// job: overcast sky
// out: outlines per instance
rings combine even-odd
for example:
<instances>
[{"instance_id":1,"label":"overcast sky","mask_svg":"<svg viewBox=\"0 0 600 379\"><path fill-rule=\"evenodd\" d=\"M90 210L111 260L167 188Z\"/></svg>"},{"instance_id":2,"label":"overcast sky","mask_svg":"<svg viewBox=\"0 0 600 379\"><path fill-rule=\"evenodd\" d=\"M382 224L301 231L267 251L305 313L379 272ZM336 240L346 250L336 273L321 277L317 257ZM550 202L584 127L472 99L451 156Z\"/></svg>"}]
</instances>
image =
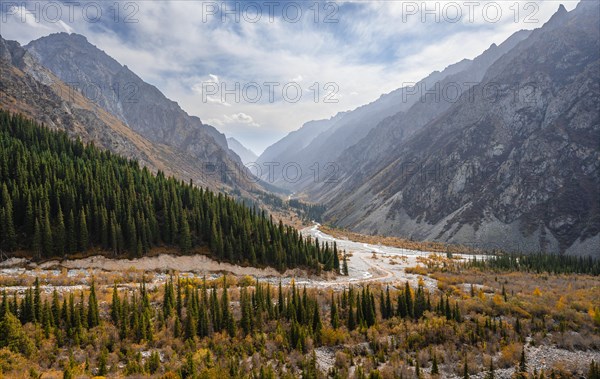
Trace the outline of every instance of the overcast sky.
<instances>
[{"instance_id":1,"label":"overcast sky","mask_svg":"<svg viewBox=\"0 0 600 379\"><path fill-rule=\"evenodd\" d=\"M569 11L576 6L577 0L553 1L370 1L352 2L268 1L250 2L167 1L107 2L19 2L1 1L1 32L3 38L16 40L23 44L50 33L64 31L82 34L91 42L128 67L146 81L156 86L185 110L240 141L257 153L309 120L326 118L375 100L382 94L419 80L434 70L440 70L464 58L474 58L494 43L499 44L517 30L537 28L548 20L562 2Z\"/></svg>"}]
</instances>

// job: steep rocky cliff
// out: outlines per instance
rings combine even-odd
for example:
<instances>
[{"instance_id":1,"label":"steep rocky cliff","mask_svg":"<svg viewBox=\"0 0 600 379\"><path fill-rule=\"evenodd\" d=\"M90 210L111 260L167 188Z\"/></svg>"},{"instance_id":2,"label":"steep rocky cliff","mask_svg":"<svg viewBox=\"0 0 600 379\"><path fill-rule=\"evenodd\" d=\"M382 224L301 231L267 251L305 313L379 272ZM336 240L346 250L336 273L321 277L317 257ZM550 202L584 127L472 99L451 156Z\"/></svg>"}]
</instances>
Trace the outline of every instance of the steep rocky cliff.
<instances>
[{"instance_id":1,"label":"steep rocky cliff","mask_svg":"<svg viewBox=\"0 0 600 379\"><path fill-rule=\"evenodd\" d=\"M330 206L326 217L337 224L364 232L407 236L415 238L447 241L508 250L565 252L575 254L600 254L600 116L599 3L583 1L569 14L562 5L550 21L491 64L479 84L441 112L433 112L429 120L420 118L425 112L413 109L385 120L358 143L344 152L339 160L343 166L334 184L314 186L308 190L312 198L326 202ZM426 103L419 102L412 106L430 109Z\"/></svg>"}]
</instances>

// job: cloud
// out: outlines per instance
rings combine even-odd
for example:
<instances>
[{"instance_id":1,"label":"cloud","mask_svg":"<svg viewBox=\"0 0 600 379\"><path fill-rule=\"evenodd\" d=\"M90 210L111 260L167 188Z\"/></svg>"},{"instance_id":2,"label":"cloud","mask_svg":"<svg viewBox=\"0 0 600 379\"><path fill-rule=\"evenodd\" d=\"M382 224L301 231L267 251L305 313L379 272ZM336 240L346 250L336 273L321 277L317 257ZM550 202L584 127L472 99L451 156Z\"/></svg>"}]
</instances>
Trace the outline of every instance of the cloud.
<instances>
[{"instance_id":1,"label":"cloud","mask_svg":"<svg viewBox=\"0 0 600 379\"><path fill-rule=\"evenodd\" d=\"M242 112L230 115L226 115L224 116L224 120L225 124L235 124L235 123L239 124L243 124L255 127L260 127L260 125L254 121L252 117Z\"/></svg>"},{"instance_id":2,"label":"cloud","mask_svg":"<svg viewBox=\"0 0 600 379\"><path fill-rule=\"evenodd\" d=\"M90 41L176 101L188 112L219 127L234 131L233 135L250 148L259 152L279 138L310 120L328 118L338 112L351 109L372 101L408 82L416 82L434 70L440 70L463 58L473 58L494 43L498 44L518 30L539 27L557 10L559 4L549 1L520 2L518 18L510 8L514 2L498 2L502 7L502 19L492 23L483 16L483 7L490 1L483 1L475 10L473 22L467 16L454 23L443 17L436 22L430 15L423 23L421 8L415 15L407 15L407 2L421 6L425 2L384 1L348 2L318 2L319 12L315 15L312 2L301 3L303 14L297 23L283 17L281 8L276 8L271 19L263 6L261 20L250 22L242 16L240 23L228 16L224 23L219 12L214 17L206 17L205 1L159 1L139 2L96 2L104 8L99 22L88 22L82 15L82 5L74 8L74 21L67 18L69 11L64 3L51 2L64 5L61 22L49 22L42 17L35 22L35 2L25 2L25 6L18 9L2 9L2 36L23 43L50 33L67 30L85 35ZM236 82L242 86L251 82L262 84L269 82L280 83L271 102L267 95L258 103L204 94L202 83L226 84L230 89ZM285 101L281 93L281 86L290 81L302 83L302 97L296 104ZM327 83L334 83L339 89L336 103L325 102ZM566 8L572 10L578 1L564 0ZM441 11L454 1L437 2ZM114 19L114 6L120 6L118 23ZM458 2L464 15L466 2ZM138 22L126 22L126 15ZM324 22L327 16L338 22ZM135 4L134 8L123 8L128 4ZM533 8L525 8L526 4L535 4Z\"/></svg>"}]
</instances>

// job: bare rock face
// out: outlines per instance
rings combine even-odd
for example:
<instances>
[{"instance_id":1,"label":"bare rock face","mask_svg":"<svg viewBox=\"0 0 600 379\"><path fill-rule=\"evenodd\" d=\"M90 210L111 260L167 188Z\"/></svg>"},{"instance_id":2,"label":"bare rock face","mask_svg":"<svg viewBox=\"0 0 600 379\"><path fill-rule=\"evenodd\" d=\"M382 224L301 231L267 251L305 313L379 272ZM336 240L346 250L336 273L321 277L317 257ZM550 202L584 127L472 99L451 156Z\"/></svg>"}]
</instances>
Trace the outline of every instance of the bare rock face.
<instances>
[{"instance_id":1,"label":"bare rock face","mask_svg":"<svg viewBox=\"0 0 600 379\"><path fill-rule=\"evenodd\" d=\"M481 55L473 60L466 59L449 66L441 72L436 71L417 83L411 84L383 95L379 99L350 111L340 113L330 119L309 122L271 146L259 158L258 163L276 162L282 166L290 162L297 163L305 174L297 182L286 181L275 169L273 181L275 185L295 192L311 191L314 186L314 177L311 173L317 163L322 171L327 166L336 168L344 165L349 159L343 154L364 138L380 124L395 124L399 118L403 119L409 113L411 132L416 130L450 107L469 86L480 82L487 69L497 59L527 37L530 31L519 31L499 46L493 45ZM396 143L396 138L404 138L406 130L393 128L382 140L373 141L376 147L359 153L365 159L352 160L353 164L384 159L386 157L376 155L386 147ZM437 96L426 95L434 90L445 95Z\"/></svg>"},{"instance_id":2,"label":"bare rock face","mask_svg":"<svg viewBox=\"0 0 600 379\"><path fill-rule=\"evenodd\" d=\"M515 251L542 251L599 255L600 211L600 34L599 3L582 1L574 11L568 13L562 6L549 22L494 60L482 74L480 83L464 94L453 104L418 102L409 110L384 120L361 141L344 152L341 157L342 169L335 184L315 186L307 190L312 198L329 204L328 218L339 225L363 232L399 235L422 239L440 240Z\"/></svg>"},{"instance_id":3,"label":"bare rock face","mask_svg":"<svg viewBox=\"0 0 600 379\"><path fill-rule=\"evenodd\" d=\"M65 130L72 138L79 138L86 142L92 142L98 146L135 160L155 172L159 170L186 181L191 180L198 184L216 190L245 185L240 175L228 177L220 174L219 169L212 166L208 171L199 157L205 158L210 162L225 162L232 165L228 152L215 142L214 138L202 132L190 133L186 142L188 148L180 150L164 143L153 141L135 131L123 121L124 113L119 117L94 102L75 87L70 86L37 61L36 57L32 55L15 41L7 41L0 37L0 107L15 112L21 113L53 129ZM76 40L86 41L83 37L75 36Z\"/></svg>"},{"instance_id":4,"label":"bare rock face","mask_svg":"<svg viewBox=\"0 0 600 379\"><path fill-rule=\"evenodd\" d=\"M245 169L239 157L229 150L225 136L209 125L203 124L198 117L191 116L181 109L177 103L168 99L155 87L145 82L134 73L101 50L89 43L85 37L77 34L57 33L31 42L25 48L29 54L64 82L68 84L97 105L120 120L132 130L152 142L168 146L174 151L192 158L198 167L208 166L218 167L219 173L212 176L215 182L248 190L254 188L254 184L248 180L251 176Z\"/></svg>"}]
</instances>

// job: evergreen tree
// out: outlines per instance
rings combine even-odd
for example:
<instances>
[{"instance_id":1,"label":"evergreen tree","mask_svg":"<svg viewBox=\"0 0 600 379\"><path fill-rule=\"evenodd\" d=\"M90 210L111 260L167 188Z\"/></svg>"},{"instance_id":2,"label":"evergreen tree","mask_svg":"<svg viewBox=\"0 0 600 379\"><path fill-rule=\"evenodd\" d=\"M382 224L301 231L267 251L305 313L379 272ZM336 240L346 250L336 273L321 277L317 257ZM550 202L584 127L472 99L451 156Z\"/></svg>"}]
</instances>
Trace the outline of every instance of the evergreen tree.
<instances>
[{"instance_id":1,"label":"evergreen tree","mask_svg":"<svg viewBox=\"0 0 600 379\"><path fill-rule=\"evenodd\" d=\"M331 317L330 315L331 321L331 326L336 330L339 326L339 317L336 302L334 299L334 296L332 292L331 299L331 306L330 311Z\"/></svg>"},{"instance_id":2,"label":"evergreen tree","mask_svg":"<svg viewBox=\"0 0 600 379\"><path fill-rule=\"evenodd\" d=\"M118 326L121 313L121 304L116 284L113 287L112 297L111 308L111 319L113 323L114 324Z\"/></svg>"},{"instance_id":3,"label":"evergreen tree","mask_svg":"<svg viewBox=\"0 0 600 379\"><path fill-rule=\"evenodd\" d=\"M350 275L349 274L348 264L347 260L347 256L345 252L344 251L343 259L343 263L342 274L346 276Z\"/></svg>"},{"instance_id":4,"label":"evergreen tree","mask_svg":"<svg viewBox=\"0 0 600 379\"><path fill-rule=\"evenodd\" d=\"M97 299L95 291L95 283L92 279L88 300L87 324L90 329L99 325L99 311Z\"/></svg>"},{"instance_id":5,"label":"evergreen tree","mask_svg":"<svg viewBox=\"0 0 600 379\"><path fill-rule=\"evenodd\" d=\"M53 234L54 246L54 255L62 256L64 254L66 241L65 234L65 226L63 214L61 209L59 205L58 212L55 229Z\"/></svg>"},{"instance_id":6,"label":"evergreen tree","mask_svg":"<svg viewBox=\"0 0 600 379\"><path fill-rule=\"evenodd\" d=\"M34 231L32 247L33 247L33 251L37 259L39 259L42 257L43 251L42 233L40 224L37 218L34 223Z\"/></svg>"},{"instance_id":7,"label":"evergreen tree","mask_svg":"<svg viewBox=\"0 0 600 379\"><path fill-rule=\"evenodd\" d=\"M525 347L523 347L522 350L519 362L519 372L522 374L526 374L527 372L527 364L526 360Z\"/></svg>"},{"instance_id":8,"label":"evergreen tree","mask_svg":"<svg viewBox=\"0 0 600 379\"><path fill-rule=\"evenodd\" d=\"M186 253L189 252L192 246L192 243L189 226L185 212L181 212L180 227L180 235L179 246L182 252Z\"/></svg>"},{"instance_id":9,"label":"evergreen tree","mask_svg":"<svg viewBox=\"0 0 600 379\"><path fill-rule=\"evenodd\" d=\"M28 357L32 355L35 350L35 346L33 342L25 333L22 328L21 323L17 317L10 312L9 312L4 315L2 320L0 323L0 348L6 347L10 350L16 353L20 353Z\"/></svg>"},{"instance_id":10,"label":"evergreen tree","mask_svg":"<svg viewBox=\"0 0 600 379\"><path fill-rule=\"evenodd\" d=\"M98 361L98 376L105 376L108 372L107 362L108 358L108 352L106 348L103 348L100 354Z\"/></svg>"},{"instance_id":11,"label":"evergreen tree","mask_svg":"<svg viewBox=\"0 0 600 379\"><path fill-rule=\"evenodd\" d=\"M333 269L335 270L336 274L339 274L340 272L340 265L338 253L337 246L336 242L334 240L333 251Z\"/></svg>"},{"instance_id":12,"label":"evergreen tree","mask_svg":"<svg viewBox=\"0 0 600 379\"><path fill-rule=\"evenodd\" d=\"M79 213L78 236L78 247L79 251L86 251L88 247L88 231L86 217L84 210L82 209Z\"/></svg>"},{"instance_id":13,"label":"evergreen tree","mask_svg":"<svg viewBox=\"0 0 600 379\"><path fill-rule=\"evenodd\" d=\"M431 374L434 375L438 375L439 373L438 363L437 361L437 357L434 353L432 364Z\"/></svg>"},{"instance_id":14,"label":"evergreen tree","mask_svg":"<svg viewBox=\"0 0 600 379\"><path fill-rule=\"evenodd\" d=\"M2 186L2 208L0 211L0 221L3 223L0 226L0 248L9 252L13 251L17 245L15 229L13 219L13 209L11 197L5 182Z\"/></svg>"}]
</instances>

